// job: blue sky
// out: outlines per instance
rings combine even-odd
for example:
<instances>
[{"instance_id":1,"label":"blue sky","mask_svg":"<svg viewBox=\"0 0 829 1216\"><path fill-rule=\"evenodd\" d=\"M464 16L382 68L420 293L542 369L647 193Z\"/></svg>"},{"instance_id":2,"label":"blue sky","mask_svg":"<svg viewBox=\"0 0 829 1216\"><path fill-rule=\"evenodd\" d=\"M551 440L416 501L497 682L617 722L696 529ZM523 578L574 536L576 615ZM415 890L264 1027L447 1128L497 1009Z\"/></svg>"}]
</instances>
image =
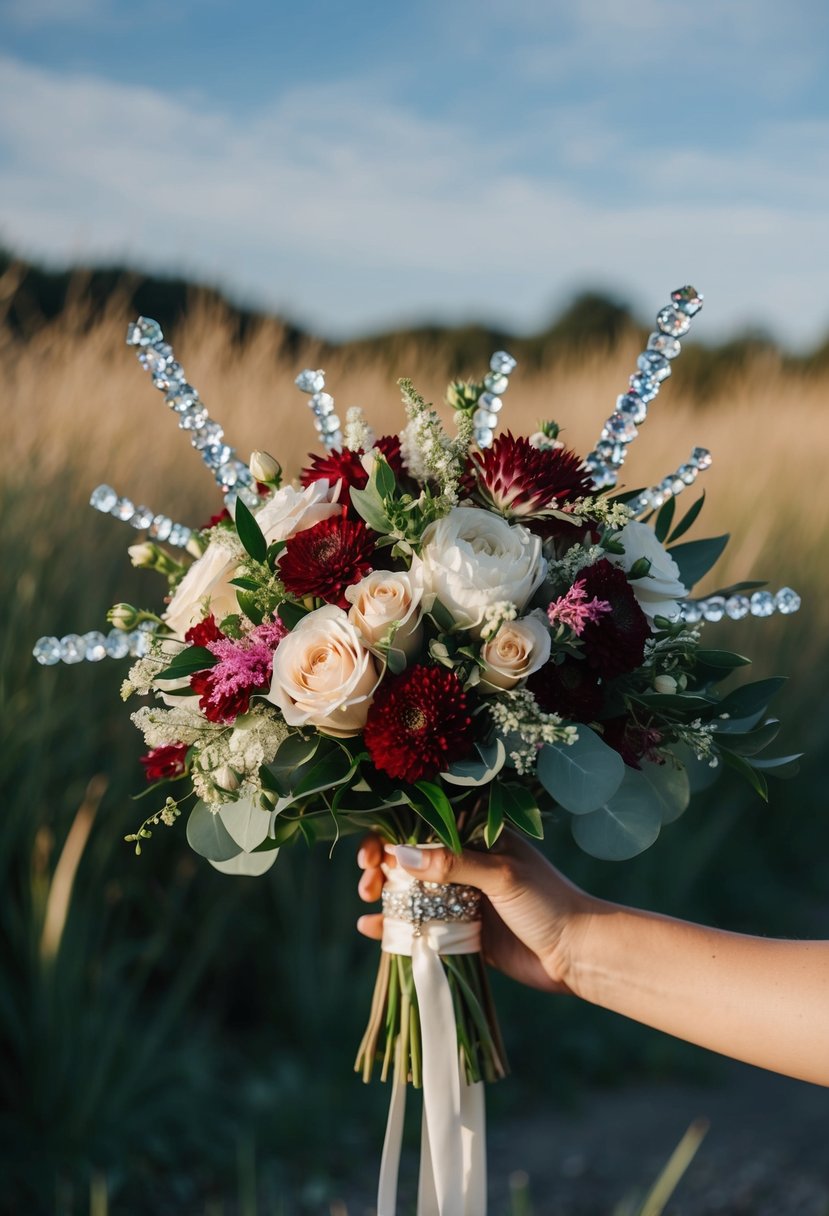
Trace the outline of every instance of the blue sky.
<instances>
[{"instance_id":1,"label":"blue sky","mask_svg":"<svg viewBox=\"0 0 829 1216\"><path fill-rule=\"evenodd\" d=\"M410 320L476 318L531 331L582 286L605 288L632 302L646 318L680 282L694 282L708 297L698 336L714 340L750 323L765 326L793 346L804 348L829 332L829 83L829 7L821 0L568 0L372 2L168 0L8 0L0 5L0 241L53 263L112 259L216 282L244 302L278 309L330 336L348 335Z\"/></svg>"}]
</instances>

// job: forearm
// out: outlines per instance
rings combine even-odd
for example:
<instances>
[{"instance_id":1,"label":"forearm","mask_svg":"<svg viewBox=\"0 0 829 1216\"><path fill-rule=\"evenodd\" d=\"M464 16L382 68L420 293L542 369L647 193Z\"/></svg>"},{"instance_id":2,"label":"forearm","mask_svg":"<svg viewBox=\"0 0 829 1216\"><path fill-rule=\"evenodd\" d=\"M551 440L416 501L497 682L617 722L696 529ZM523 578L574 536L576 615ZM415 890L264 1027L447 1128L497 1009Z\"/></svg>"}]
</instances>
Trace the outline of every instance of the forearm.
<instances>
[{"instance_id":1,"label":"forearm","mask_svg":"<svg viewBox=\"0 0 829 1216\"><path fill-rule=\"evenodd\" d=\"M816 1083L829 1085L829 942L778 941L735 934L595 901L588 916L575 928L568 952L566 983L584 999L675 1036L744 1061Z\"/></svg>"}]
</instances>

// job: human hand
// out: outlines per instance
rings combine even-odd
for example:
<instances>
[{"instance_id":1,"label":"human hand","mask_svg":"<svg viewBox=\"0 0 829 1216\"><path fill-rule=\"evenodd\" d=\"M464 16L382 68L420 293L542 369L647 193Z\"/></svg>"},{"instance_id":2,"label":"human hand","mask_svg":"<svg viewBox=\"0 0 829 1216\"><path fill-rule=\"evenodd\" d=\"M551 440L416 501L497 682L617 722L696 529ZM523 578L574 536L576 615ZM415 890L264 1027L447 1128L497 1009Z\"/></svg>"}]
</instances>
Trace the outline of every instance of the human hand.
<instances>
[{"instance_id":1,"label":"human hand","mask_svg":"<svg viewBox=\"0 0 829 1216\"><path fill-rule=\"evenodd\" d=\"M479 888L484 896L482 911L482 949L487 962L519 982L548 991L567 992L571 954L579 937L584 933L593 910L591 898L567 880L541 853L515 834L504 831L495 849L488 852L466 849L458 856L445 849L421 850L408 846L386 846L379 836L369 835L362 843L357 860L363 872L358 889L361 898L367 901L379 900L385 879L381 866L401 865L412 877L422 881L465 883ZM357 926L360 932L376 940L382 937L382 914L362 915Z\"/></svg>"}]
</instances>

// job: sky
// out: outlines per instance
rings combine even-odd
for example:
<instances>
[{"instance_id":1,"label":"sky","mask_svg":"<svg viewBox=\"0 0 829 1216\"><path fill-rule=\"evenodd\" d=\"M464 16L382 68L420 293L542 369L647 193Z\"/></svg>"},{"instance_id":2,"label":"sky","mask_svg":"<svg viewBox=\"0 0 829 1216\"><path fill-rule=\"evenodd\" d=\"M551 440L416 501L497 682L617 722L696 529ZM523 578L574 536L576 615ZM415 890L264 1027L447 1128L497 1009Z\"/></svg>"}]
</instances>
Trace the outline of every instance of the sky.
<instances>
[{"instance_id":1,"label":"sky","mask_svg":"<svg viewBox=\"0 0 829 1216\"><path fill-rule=\"evenodd\" d=\"M714 343L748 326L763 328L795 349L807 349L829 334L829 5L820 0L500 0L350 0L234 0L0 0L0 244L50 265L123 262L141 269L182 274L219 286L240 303L280 312L328 337L347 337L405 323L478 320L526 333L540 328L581 289L601 289L632 305L644 320L653 315L678 285L692 283L706 294L705 321L694 327L697 338Z\"/></svg>"}]
</instances>

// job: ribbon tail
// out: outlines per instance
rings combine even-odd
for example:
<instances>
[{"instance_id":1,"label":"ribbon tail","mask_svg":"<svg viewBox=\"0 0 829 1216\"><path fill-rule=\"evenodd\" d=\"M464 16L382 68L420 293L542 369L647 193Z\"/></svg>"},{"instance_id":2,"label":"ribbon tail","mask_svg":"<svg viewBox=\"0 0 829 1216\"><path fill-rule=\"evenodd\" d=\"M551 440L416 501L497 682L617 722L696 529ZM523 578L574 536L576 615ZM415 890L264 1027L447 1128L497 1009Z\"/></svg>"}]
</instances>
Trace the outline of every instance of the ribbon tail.
<instances>
[{"instance_id":1,"label":"ribbon tail","mask_svg":"<svg viewBox=\"0 0 829 1216\"><path fill-rule=\"evenodd\" d=\"M477 1082L470 1085L463 1085L461 1091L461 1114L465 1204L463 1216L486 1216L487 1204L486 1140L485 1119L485 1087L483 1082Z\"/></svg>"},{"instance_id":2,"label":"ribbon tail","mask_svg":"<svg viewBox=\"0 0 829 1216\"><path fill-rule=\"evenodd\" d=\"M439 1209L435 1183L434 1170L430 1148L429 1135L425 1107L422 1116L421 1143L421 1152L419 1169L418 1186L417 1216L439 1216Z\"/></svg>"},{"instance_id":3,"label":"ribbon tail","mask_svg":"<svg viewBox=\"0 0 829 1216\"><path fill-rule=\"evenodd\" d=\"M401 1068L395 1067L389 1111L382 1155L378 1187L377 1216L396 1216L398 1179L405 1115L406 1095L406 1075Z\"/></svg>"}]
</instances>

